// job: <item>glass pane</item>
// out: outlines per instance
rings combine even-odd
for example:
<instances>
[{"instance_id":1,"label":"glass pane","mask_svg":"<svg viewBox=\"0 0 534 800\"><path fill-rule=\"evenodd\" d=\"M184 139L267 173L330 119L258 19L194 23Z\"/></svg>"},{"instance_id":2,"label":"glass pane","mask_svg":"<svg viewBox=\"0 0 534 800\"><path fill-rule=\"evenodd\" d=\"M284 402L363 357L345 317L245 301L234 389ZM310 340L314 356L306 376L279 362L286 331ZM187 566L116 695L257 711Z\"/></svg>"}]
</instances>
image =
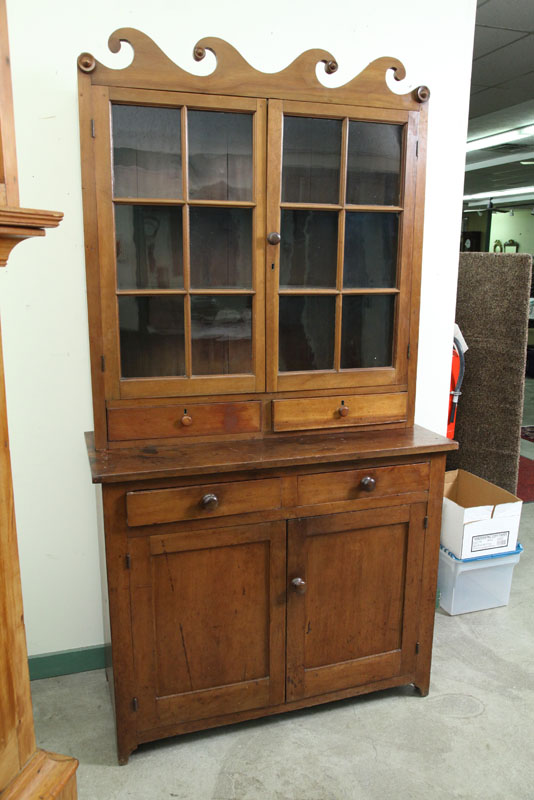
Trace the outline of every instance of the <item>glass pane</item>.
<instances>
[{"instance_id":1,"label":"glass pane","mask_svg":"<svg viewBox=\"0 0 534 800\"><path fill-rule=\"evenodd\" d=\"M173 376L185 374L184 336L184 296L145 297L122 296L118 298L122 378Z\"/></svg>"},{"instance_id":2,"label":"glass pane","mask_svg":"<svg viewBox=\"0 0 534 800\"><path fill-rule=\"evenodd\" d=\"M339 183L342 121L338 120L284 116L282 180L282 202L339 203Z\"/></svg>"},{"instance_id":3,"label":"glass pane","mask_svg":"<svg viewBox=\"0 0 534 800\"><path fill-rule=\"evenodd\" d=\"M245 209L190 207L190 240L191 284L192 288L252 288L252 225L253 213L252 209Z\"/></svg>"},{"instance_id":4,"label":"glass pane","mask_svg":"<svg viewBox=\"0 0 534 800\"><path fill-rule=\"evenodd\" d=\"M402 125L349 121L347 186L347 204L400 205L400 180L402 137Z\"/></svg>"},{"instance_id":5,"label":"glass pane","mask_svg":"<svg viewBox=\"0 0 534 800\"><path fill-rule=\"evenodd\" d=\"M220 296L191 296L192 356L193 374L200 375L252 373L252 296Z\"/></svg>"},{"instance_id":6,"label":"glass pane","mask_svg":"<svg viewBox=\"0 0 534 800\"><path fill-rule=\"evenodd\" d=\"M341 369L379 367L392 366L393 325L395 302L395 296L389 295L358 295L356 296L344 296L342 303Z\"/></svg>"},{"instance_id":7,"label":"glass pane","mask_svg":"<svg viewBox=\"0 0 534 800\"><path fill-rule=\"evenodd\" d=\"M188 111L189 183L189 195L190 199L248 201L252 201L252 177L253 171L252 148L252 115L247 114L207 111Z\"/></svg>"},{"instance_id":8,"label":"glass pane","mask_svg":"<svg viewBox=\"0 0 534 800\"><path fill-rule=\"evenodd\" d=\"M150 288L170 289L183 288L182 215L182 209L178 207L115 204L117 284L119 290L145 289Z\"/></svg>"},{"instance_id":9,"label":"glass pane","mask_svg":"<svg viewBox=\"0 0 534 800\"><path fill-rule=\"evenodd\" d=\"M176 109L121 105L112 105L114 181L114 197L182 198L181 140L180 110Z\"/></svg>"},{"instance_id":10,"label":"glass pane","mask_svg":"<svg viewBox=\"0 0 534 800\"><path fill-rule=\"evenodd\" d=\"M396 288L396 273L399 218L398 213L364 212L347 212L345 228L344 277L343 282L344 288Z\"/></svg>"},{"instance_id":11,"label":"glass pane","mask_svg":"<svg viewBox=\"0 0 534 800\"><path fill-rule=\"evenodd\" d=\"M335 311L335 296L279 296L279 372L295 371L333 370L334 354Z\"/></svg>"},{"instance_id":12,"label":"glass pane","mask_svg":"<svg viewBox=\"0 0 534 800\"><path fill-rule=\"evenodd\" d=\"M337 258L338 212L322 211L310 211L281 209L280 286L306 286L335 288L336 284Z\"/></svg>"}]
</instances>

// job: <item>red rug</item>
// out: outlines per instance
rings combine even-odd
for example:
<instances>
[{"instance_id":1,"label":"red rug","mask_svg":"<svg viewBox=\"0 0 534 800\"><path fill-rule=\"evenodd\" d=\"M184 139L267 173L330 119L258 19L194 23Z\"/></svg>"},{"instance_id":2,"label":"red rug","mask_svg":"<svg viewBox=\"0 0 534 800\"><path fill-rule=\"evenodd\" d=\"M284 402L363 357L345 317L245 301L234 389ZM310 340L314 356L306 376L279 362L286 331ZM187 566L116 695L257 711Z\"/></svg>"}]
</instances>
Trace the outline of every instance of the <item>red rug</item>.
<instances>
[{"instance_id":1,"label":"red rug","mask_svg":"<svg viewBox=\"0 0 534 800\"><path fill-rule=\"evenodd\" d=\"M517 492L517 496L525 502L534 502L534 460L532 460L523 456L520 456Z\"/></svg>"}]
</instances>

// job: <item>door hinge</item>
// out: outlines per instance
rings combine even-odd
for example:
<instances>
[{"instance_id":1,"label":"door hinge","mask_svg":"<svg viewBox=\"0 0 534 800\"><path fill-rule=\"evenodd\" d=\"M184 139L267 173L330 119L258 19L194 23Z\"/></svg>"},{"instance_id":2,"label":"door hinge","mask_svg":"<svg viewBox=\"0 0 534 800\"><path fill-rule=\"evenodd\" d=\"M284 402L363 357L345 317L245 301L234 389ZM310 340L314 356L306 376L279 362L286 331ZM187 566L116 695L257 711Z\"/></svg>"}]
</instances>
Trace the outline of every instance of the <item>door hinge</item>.
<instances>
[{"instance_id":1,"label":"door hinge","mask_svg":"<svg viewBox=\"0 0 534 800\"><path fill-rule=\"evenodd\" d=\"M428 516L425 516L423 522L423 528L426 529L428 528Z\"/></svg>"},{"instance_id":2,"label":"door hinge","mask_svg":"<svg viewBox=\"0 0 534 800\"><path fill-rule=\"evenodd\" d=\"M100 360L101 362L101 371L104 372L106 371L106 360L104 355L102 355Z\"/></svg>"},{"instance_id":3,"label":"door hinge","mask_svg":"<svg viewBox=\"0 0 534 800\"><path fill-rule=\"evenodd\" d=\"M409 361L411 354L411 347L410 343L408 343L407 348L407 358Z\"/></svg>"},{"instance_id":4,"label":"door hinge","mask_svg":"<svg viewBox=\"0 0 534 800\"><path fill-rule=\"evenodd\" d=\"M91 136L92 138L96 138L95 129L95 123L94 119L91 119Z\"/></svg>"},{"instance_id":5,"label":"door hinge","mask_svg":"<svg viewBox=\"0 0 534 800\"><path fill-rule=\"evenodd\" d=\"M417 139L416 144L416 154L415 152L416 158L418 158L419 150L419 142Z\"/></svg>"},{"instance_id":6,"label":"door hinge","mask_svg":"<svg viewBox=\"0 0 534 800\"><path fill-rule=\"evenodd\" d=\"M132 702L132 707L134 712L137 712L138 710L138 699L137 697L133 697Z\"/></svg>"},{"instance_id":7,"label":"door hinge","mask_svg":"<svg viewBox=\"0 0 534 800\"><path fill-rule=\"evenodd\" d=\"M125 561L126 569L130 569L131 567L131 557L129 553L128 552L125 556Z\"/></svg>"},{"instance_id":8,"label":"door hinge","mask_svg":"<svg viewBox=\"0 0 534 800\"><path fill-rule=\"evenodd\" d=\"M415 653L418 654L419 654L420 647L420 643L418 642L416 642L415 649Z\"/></svg>"}]
</instances>

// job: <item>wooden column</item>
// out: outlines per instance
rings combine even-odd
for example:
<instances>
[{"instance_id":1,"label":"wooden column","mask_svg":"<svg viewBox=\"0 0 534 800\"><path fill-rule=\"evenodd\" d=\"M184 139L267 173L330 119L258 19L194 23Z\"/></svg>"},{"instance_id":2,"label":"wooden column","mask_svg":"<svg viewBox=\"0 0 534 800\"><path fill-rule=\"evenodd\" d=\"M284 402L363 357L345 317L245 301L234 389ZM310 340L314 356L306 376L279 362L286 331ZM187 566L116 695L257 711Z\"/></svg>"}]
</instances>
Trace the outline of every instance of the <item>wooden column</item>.
<instances>
[{"instance_id":1,"label":"wooden column","mask_svg":"<svg viewBox=\"0 0 534 800\"><path fill-rule=\"evenodd\" d=\"M58 800L76 800L77 795L75 774L78 762L74 759L36 749L30 688L13 496L2 350L0 332L0 704L0 800L16 800L24 798L54 797ZM17 243L32 236L45 236L44 227L56 227L62 219L62 213L19 208L19 203L12 95L5 0L0 0L0 266L5 266L10 252Z\"/></svg>"}]
</instances>

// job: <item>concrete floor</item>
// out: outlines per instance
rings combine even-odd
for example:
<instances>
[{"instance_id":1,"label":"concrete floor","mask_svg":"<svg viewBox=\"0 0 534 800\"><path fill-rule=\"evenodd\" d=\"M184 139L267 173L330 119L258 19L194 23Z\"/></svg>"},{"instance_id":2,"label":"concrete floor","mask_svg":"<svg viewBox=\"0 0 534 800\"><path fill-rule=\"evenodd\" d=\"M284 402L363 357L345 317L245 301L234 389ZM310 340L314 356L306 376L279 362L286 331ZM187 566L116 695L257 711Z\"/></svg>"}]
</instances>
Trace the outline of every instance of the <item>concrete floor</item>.
<instances>
[{"instance_id":1,"label":"concrete floor","mask_svg":"<svg viewBox=\"0 0 534 800\"><path fill-rule=\"evenodd\" d=\"M129 766L117 767L112 712L104 672L96 671L32 682L36 731L39 746L79 758L78 783L80 800L158 800L169 797L184 800L394 800L451 800L528 800L534 797L534 503L523 507L520 539L526 549L515 569L509 606L455 617L437 611L431 689L428 698L421 698L408 686L330 705L141 746L130 758Z\"/></svg>"}]
</instances>

